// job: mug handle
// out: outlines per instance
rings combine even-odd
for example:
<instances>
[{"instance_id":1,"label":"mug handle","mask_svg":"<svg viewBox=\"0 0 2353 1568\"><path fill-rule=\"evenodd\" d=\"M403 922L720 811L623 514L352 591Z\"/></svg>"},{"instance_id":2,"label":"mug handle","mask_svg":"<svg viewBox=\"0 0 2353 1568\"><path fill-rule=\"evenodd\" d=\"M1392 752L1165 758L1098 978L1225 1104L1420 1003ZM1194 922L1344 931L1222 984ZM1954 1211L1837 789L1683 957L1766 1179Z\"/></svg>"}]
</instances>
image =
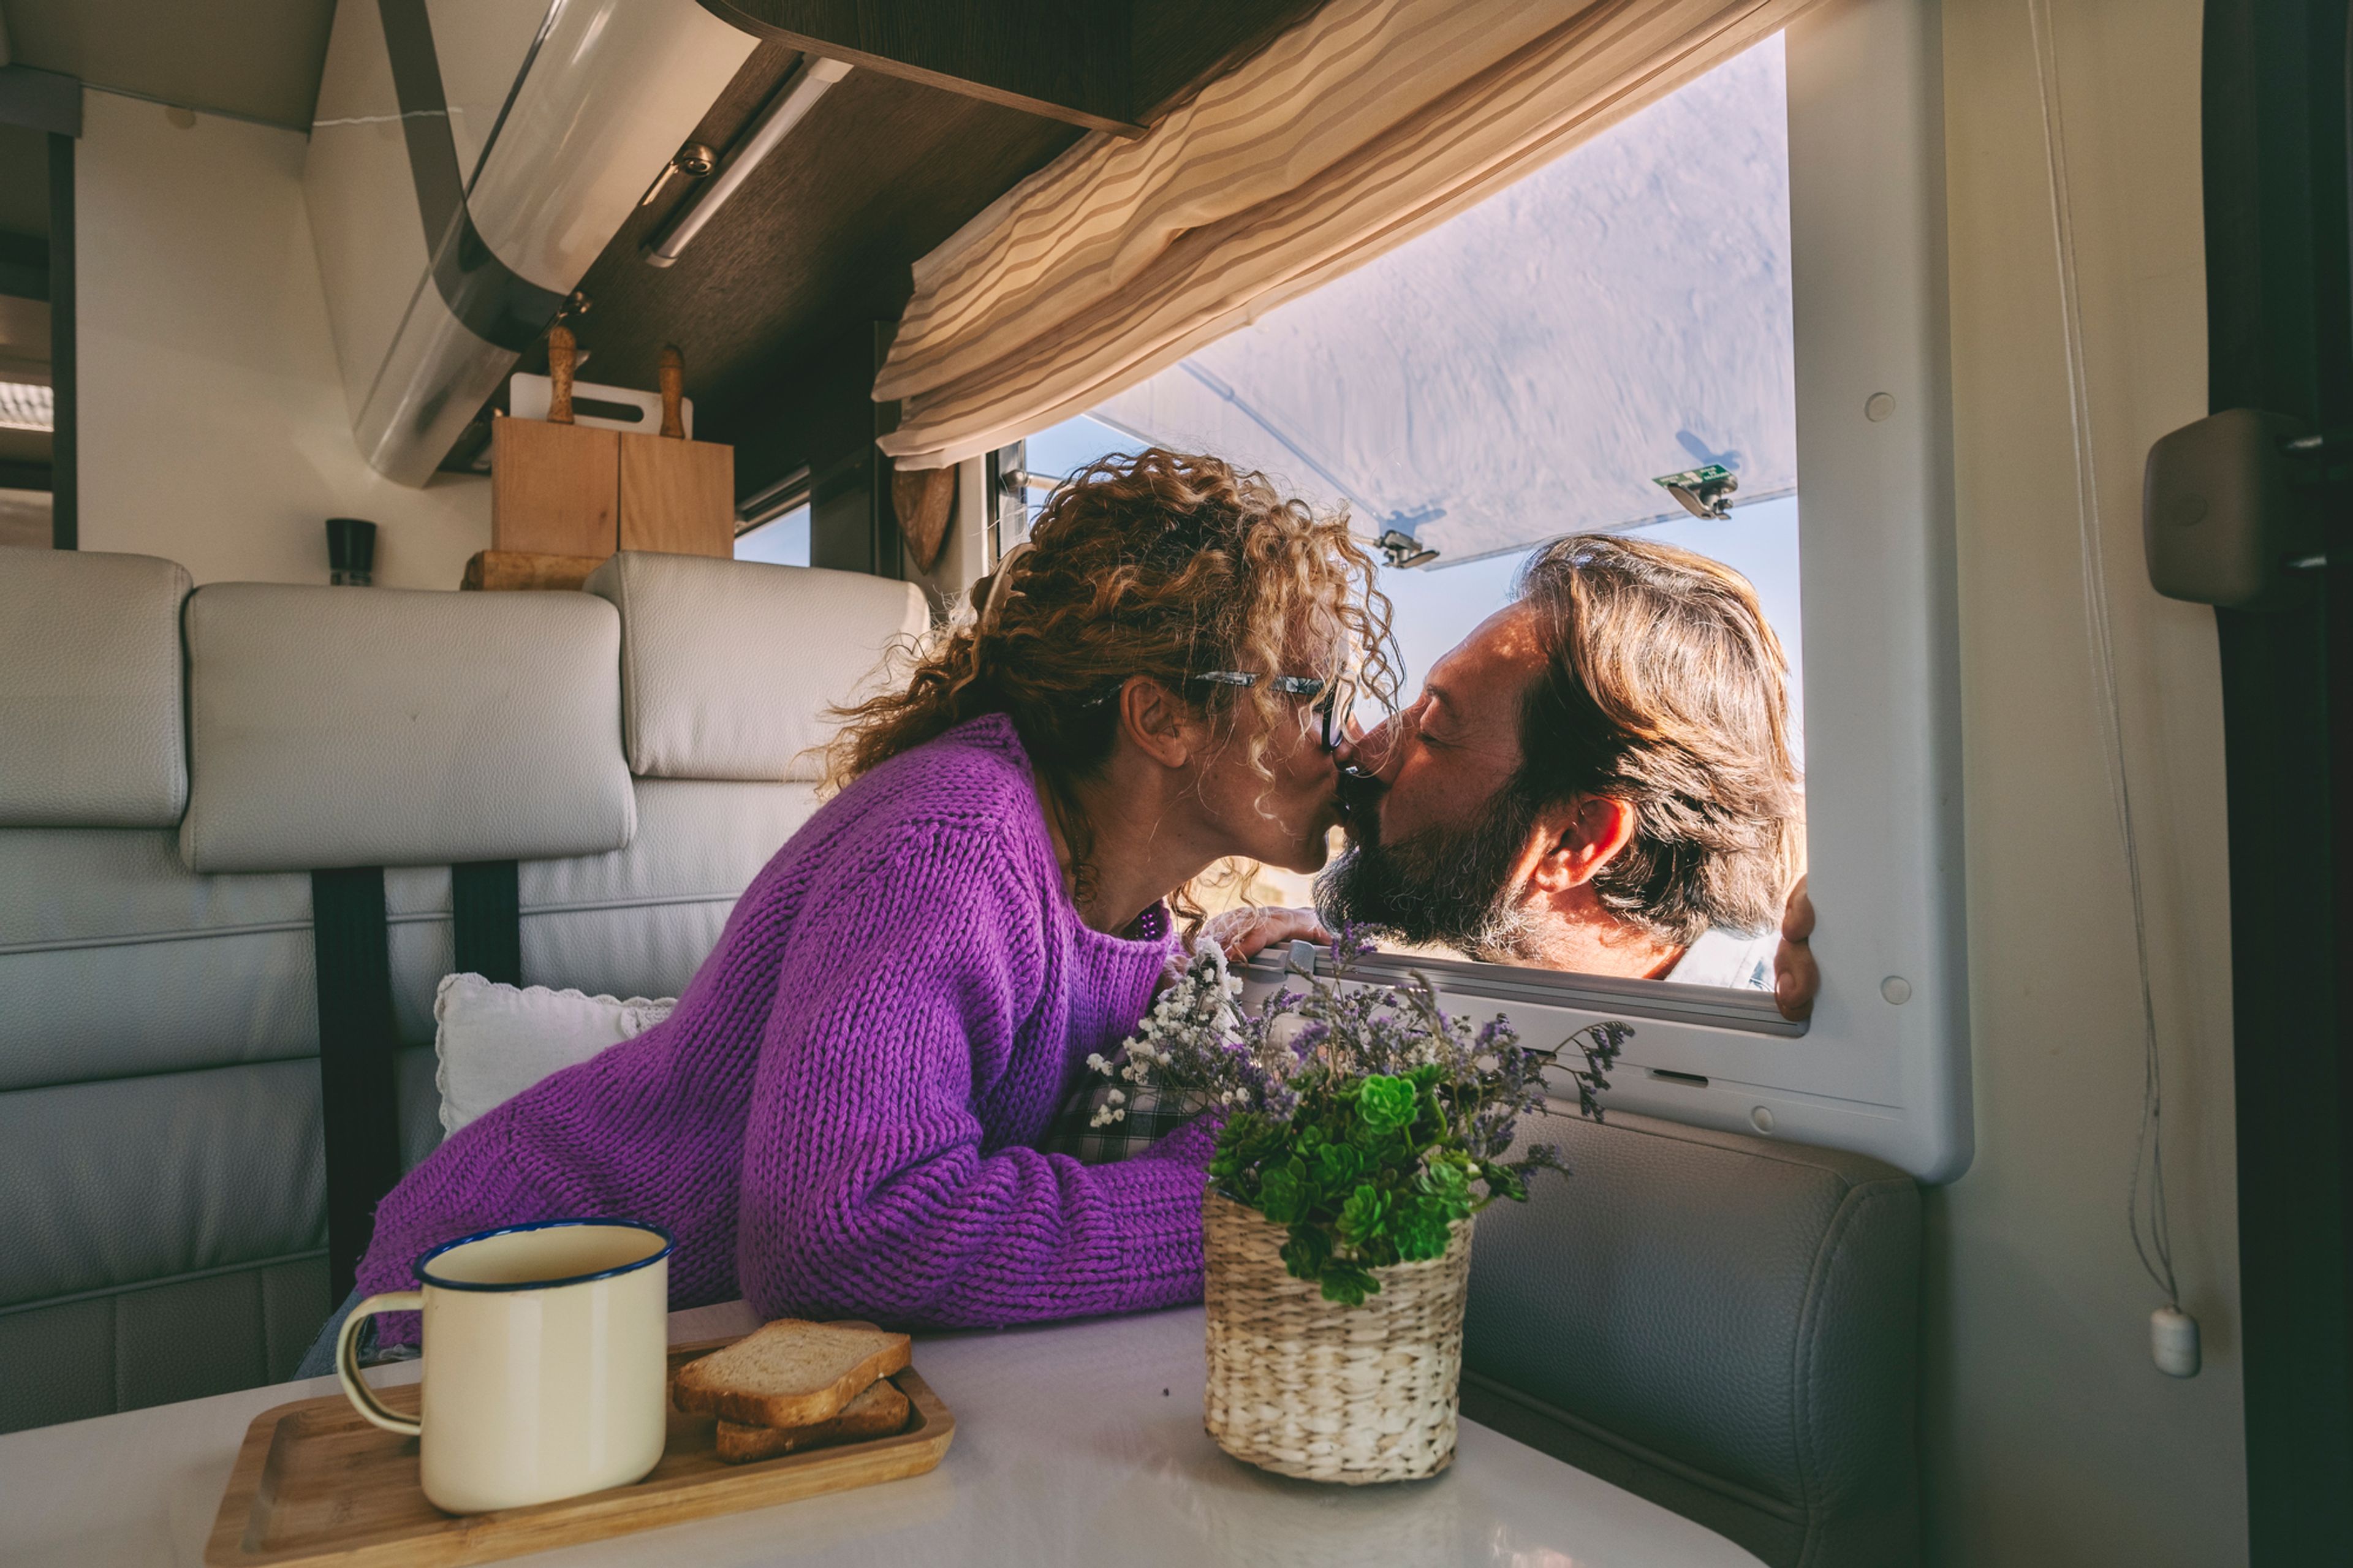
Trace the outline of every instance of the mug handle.
<instances>
[{"instance_id":1,"label":"mug handle","mask_svg":"<svg viewBox=\"0 0 2353 1568\"><path fill-rule=\"evenodd\" d=\"M372 1315L384 1312L421 1310L423 1304L423 1292L412 1290L375 1295L363 1300L349 1312L339 1331L336 1356L337 1375L346 1396L363 1417L379 1428L414 1437L422 1432L419 1419L399 1415L385 1406L361 1375L357 1357L357 1332Z\"/></svg>"}]
</instances>

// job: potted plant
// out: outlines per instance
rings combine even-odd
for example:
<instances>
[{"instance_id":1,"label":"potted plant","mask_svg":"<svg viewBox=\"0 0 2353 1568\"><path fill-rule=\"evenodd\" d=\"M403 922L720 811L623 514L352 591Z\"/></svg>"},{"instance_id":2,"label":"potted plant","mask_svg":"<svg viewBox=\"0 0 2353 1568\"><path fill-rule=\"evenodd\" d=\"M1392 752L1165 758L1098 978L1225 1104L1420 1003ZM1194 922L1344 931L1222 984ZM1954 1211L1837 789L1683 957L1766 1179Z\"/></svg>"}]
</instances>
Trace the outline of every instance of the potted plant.
<instances>
[{"instance_id":1,"label":"potted plant","mask_svg":"<svg viewBox=\"0 0 2353 1568\"><path fill-rule=\"evenodd\" d=\"M1555 1148L1538 1144L1510 1157L1519 1117L1548 1110L1545 1069L1562 1065L1577 1088L1580 1112L1599 1119L1597 1096L1631 1029L1621 1022L1595 1023L1550 1050L1524 1046L1503 1015L1481 1026L1446 1013L1422 975L1395 986L1348 982L1350 967L1369 947L1347 931L1333 945L1334 973L1275 990L1249 1010L1215 943L1206 942L1115 1059L1091 1058L1090 1067L1118 1080L1094 1115L1103 1125L1148 1099L1181 1096L1223 1114L1205 1206L1208 1378L1204 1421L1227 1452L1282 1475L1353 1483L1430 1477L1450 1464L1455 1445L1463 1312L1473 1215L1498 1197L1524 1202L1535 1170L1566 1171Z\"/></svg>"}]
</instances>

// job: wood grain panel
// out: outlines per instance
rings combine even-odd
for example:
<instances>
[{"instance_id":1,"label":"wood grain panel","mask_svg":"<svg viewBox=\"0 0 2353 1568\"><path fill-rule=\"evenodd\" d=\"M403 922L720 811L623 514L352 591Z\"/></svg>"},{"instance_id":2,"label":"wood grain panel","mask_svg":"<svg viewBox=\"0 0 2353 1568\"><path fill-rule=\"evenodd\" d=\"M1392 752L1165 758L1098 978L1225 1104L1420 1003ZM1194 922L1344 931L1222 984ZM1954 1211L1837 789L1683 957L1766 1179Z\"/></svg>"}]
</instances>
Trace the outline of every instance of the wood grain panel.
<instances>
[{"instance_id":1,"label":"wood grain panel","mask_svg":"<svg viewBox=\"0 0 2353 1568\"><path fill-rule=\"evenodd\" d=\"M1131 14L1132 89L1134 117L1147 126L1287 28L1318 9L1323 0L1133 0Z\"/></svg>"},{"instance_id":2,"label":"wood grain panel","mask_svg":"<svg viewBox=\"0 0 2353 1568\"><path fill-rule=\"evenodd\" d=\"M895 515L915 569L927 574L934 568L944 544L955 498L957 470L954 467L936 469L892 473L889 484Z\"/></svg>"},{"instance_id":3,"label":"wood grain panel","mask_svg":"<svg viewBox=\"0 0 2353 1568\"><path fill-rule=\"evenodd\" d=\"M1086 128L1134 136L1142 130L1130 114L1130 6L1087 0L899 0L881 5L867 0L702 0L706 8L748 33L950 92Z\"/></svg>"},{"instance_id":4,"label":"wood grain panel","mask_svg":"<svg viewBox=\"0 0 2353 1568\"><path fill-rule=\"evenodd\" d=\"M653 268L639 258L643 243L693 191L687 182L673 178L651 205L636 210L581 282L595 307L575 327L590 359L582 374L597 382L651 388L666 342L681 348L699 436L733 442L746 430L745 404L797 380L813 353L874 321L895 321L912 290L911 266L1014 182L1052 158L1081 133L1074 128L893 78L853 69L749 178L672 268ZM794 53L763 47L702 128L713 146L726 146L792 68Z\"/></svg>"},{"instance_id":5,"label":"wood grain panel","mask_svg":"<svg viewBox=\"0 0 2353 1568\"><path fill-rule=\"evenodd\" d=\"M733 449L726 445L620 432L618 548L728 558L733 554L734 516Z\"/></svg>"},{"instance_id":6,"label":"wood grain panel","mask_svg":"<svg viewBox=\"0 0 2353 1568\"><path fill-rule=\"evenodd\" d=\"M581 589L586 578L608 557L546 554L492 550L478 552L467 562L459 587L470 591L566 591Z\"/></svg>"},{"instance_id":7,"label":"wood grain panel","mask_svg":"<svg viewBox=\"0 0 2353 1568\"><path fill-rule=\"evenodd\" d=\"M501 416L492 423L492 548L497 551L603 558L617 548L618 432Z\"/></svg>"}]
</instances>

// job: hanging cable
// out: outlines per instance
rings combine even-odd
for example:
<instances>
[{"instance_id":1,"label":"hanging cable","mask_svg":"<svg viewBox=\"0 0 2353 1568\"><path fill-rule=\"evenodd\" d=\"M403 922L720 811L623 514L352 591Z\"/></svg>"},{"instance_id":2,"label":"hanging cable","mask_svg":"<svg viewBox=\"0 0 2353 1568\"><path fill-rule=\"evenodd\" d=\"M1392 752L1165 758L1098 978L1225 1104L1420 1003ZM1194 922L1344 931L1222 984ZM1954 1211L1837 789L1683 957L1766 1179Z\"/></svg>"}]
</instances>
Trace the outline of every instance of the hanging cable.
<instances>
[{"instance_id":1,"label":"hanging cable","mask_svg":"<svg viewBox=\"0 0 2353 1568\"><path fill-rule=\"evenodd\" d=\"M2053 32L2047 0L2027 0L2042 115L2052 227L2057 258L2074 460L2081 574L2091 663L2095 681L2106 772L2127 874L2142 1016L2144 1070L2141 1116L2127 1193L2127 1222L2137 1256L2168 1303L2153 1321L2153 1344L2160 1366L2178 1376L2196 1371L2196 1327L2180 1308L2165 1185L2162 1133L2162 1081L2145 896L2124 742L2121 701L2108 600L2084 346Z\"/></svg>"}]
</instances>

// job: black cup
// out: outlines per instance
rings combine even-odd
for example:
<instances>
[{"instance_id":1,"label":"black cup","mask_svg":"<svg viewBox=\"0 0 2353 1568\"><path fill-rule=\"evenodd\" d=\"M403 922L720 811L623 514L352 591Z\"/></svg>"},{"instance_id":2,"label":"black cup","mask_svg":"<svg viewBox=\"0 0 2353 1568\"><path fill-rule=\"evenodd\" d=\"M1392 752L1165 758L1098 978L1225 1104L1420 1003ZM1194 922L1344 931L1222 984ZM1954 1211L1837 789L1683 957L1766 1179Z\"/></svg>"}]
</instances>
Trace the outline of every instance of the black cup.
<instances>
[{"instance_id":1,"label":"black cup","mask_svg":"<svg viewBox=\"0 0 2353 1568\"><path fill-rule=\"evenodd\" d=\"M332 585L371 585L373 560L377 527L373 521L353 518L331 518L326 521Z\"/></svg>"}]
</instances>

